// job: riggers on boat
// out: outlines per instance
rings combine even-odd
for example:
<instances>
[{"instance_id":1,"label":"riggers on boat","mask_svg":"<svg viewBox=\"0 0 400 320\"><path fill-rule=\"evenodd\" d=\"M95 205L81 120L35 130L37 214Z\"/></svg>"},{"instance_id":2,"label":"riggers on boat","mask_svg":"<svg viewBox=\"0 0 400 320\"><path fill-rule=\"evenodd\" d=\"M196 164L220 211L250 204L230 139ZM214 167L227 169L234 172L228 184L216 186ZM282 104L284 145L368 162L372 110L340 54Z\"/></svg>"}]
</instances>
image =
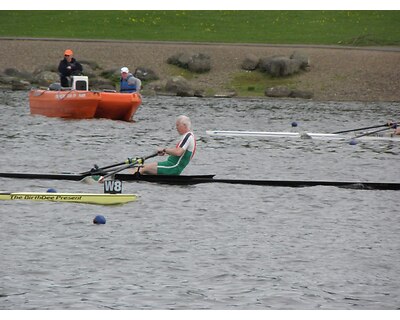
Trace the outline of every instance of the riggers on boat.
<instances>
[{"instance_id":1,"label":"riggers on boat","mask_svg":"<svg viewBox=\"0 0 400 320\"><path fill-rule=\"evenodd\" d=\"M84 76L73 76L72 88L64 88L52 86L50 90L36 89L32 89L29 93L30 113L36 115L42 115L50 117L57 117L71 119L82 119L103 118L115 120L131 121L136 111L142 102L141 95L138 93L97 92L88 90L88 77Z\"/></svg>"}]
</instances>

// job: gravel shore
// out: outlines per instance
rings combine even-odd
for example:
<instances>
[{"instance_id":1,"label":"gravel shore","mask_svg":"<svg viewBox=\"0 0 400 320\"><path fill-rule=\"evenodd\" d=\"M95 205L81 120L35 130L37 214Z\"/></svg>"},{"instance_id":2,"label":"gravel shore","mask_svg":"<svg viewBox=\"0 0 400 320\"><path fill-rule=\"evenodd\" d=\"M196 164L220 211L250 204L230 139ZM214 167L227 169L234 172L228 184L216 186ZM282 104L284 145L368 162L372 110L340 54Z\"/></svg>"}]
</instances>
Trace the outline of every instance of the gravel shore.
<instances>
[{"instance_id":1,"label":"gravel shore","mask_svg":"<svg viewBox=\"0 0 400 320\"><path fill-rule=\"evenodd\" d=\"M301 52L309 56L311 65L310 71L294 76L294 83L297 89L313 91L315 101L400 101L400 48L355 48L296 46L277 46L246 44L210 44L158 42L119 41L91 41L75 40L71 41L48 39L37 40L33 39L0 39L0 71L10 67L31 72L38 67L51 64L57 65L62 56L65 49L69 48L74 50L76 60L89 60L97 62L103 69L118 68L122 66L128 66L132 71L137 65L154 69L160 78L160 82L164 81L171 75L173 67L165 63L168 57L178 52L201 52L211 56L212 64L212 69L209 73L199 75L190 80L194 86L205 89L212 88L218 92L229 91L229 83L234 76L243 71L239 66L247 54L253 54L259 57L278 55L290 56L294 51Z\"/></svg>"}]
</instances>

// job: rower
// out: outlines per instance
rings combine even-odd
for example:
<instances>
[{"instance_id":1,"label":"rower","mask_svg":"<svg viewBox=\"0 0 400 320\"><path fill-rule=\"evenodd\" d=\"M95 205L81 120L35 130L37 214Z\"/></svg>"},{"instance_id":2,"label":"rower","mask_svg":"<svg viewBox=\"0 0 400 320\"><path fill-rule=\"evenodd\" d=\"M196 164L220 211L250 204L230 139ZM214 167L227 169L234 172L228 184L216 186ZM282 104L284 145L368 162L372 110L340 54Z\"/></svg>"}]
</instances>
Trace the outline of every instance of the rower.
<instances>
[{"instance_id":1,"label":"rower","mask_svg":"<svg viewBox=\"0 0 400 320\"><path fill-rule=\"evenodd\" d=\"M396 135L400 135L400 128L397 123L398 122L388 121L387 125L391 128L395 129L394 130L391 135L393 136Z\"/></svg>"},{"instance_id":2,"label":"rower","mask_svg":"<svg viewBox=\"0 0 400 320\"><path fill-rule=\"evenodd\" d=\"M169 155L166 161L150 163L138 168L137 173L141 174L164 175L179 175L189 163L194 155L196 150L196 141L193 133L191 130L191 122L188 116L180 115L176 121L176 128L181 137L180 141L177 143L176 147L170 148L159 148L157 151L159 156Z\"/></svg>"}]
</instances>

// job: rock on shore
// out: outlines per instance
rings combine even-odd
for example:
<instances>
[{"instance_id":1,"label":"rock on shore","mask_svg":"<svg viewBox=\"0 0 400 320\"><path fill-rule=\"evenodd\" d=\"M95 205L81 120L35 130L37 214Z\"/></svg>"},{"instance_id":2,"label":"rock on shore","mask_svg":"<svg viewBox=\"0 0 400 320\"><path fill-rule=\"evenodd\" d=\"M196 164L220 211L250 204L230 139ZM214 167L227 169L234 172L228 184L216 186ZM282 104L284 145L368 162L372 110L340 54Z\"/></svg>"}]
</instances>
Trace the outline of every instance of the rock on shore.
<instances>
[{"instance_id":1,"label":"rock on shore","mask_svg":"<svg viewBox=\"0 0 400 320\"><path fill-rule=\"evenodd\" d=\"M351 48L296 46L278 46L235 44L210 44L155 42L119 41L82 41L18 39L0 39L0 53L3 58L0 61L0 72L10 68L16 69L22 72L32 73L39 68L53 64L55 68L63 57L64 50L70 47L75 53L75 57L79 60L93 61L104 70L117 70L122 66L127 66L132 70L139 66L155 70L160 80L150 81L150 88L163 86L171 76L178 76L182 72L179 68L166 63L169 57L180 52L202 52L211 58L211 70L191 77L189 81L194 89L207 91L211 87L215 93L232 92L231 82L234 77L246 71L242 69L242 64L248 56L262 57L278 55L285 56L291 56L294 51L299 51L310 58L310 66L309 71L297 76L292 79L292 85L298 90L303 90L313 92L313 99L321 101L333 100L338 101L400 101L400 48Z\"/></svg>"}]
</instances>

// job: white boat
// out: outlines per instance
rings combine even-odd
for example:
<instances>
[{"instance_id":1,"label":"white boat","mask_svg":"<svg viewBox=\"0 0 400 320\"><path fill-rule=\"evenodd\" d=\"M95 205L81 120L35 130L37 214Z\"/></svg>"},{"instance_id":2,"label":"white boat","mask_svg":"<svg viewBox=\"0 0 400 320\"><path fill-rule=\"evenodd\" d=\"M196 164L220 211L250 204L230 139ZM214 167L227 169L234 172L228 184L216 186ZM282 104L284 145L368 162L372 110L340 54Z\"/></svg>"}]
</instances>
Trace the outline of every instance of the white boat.
<instances>
[{"instance_id":1,"label":"white boat","mask_svg":"<svg viewBox=\"0 0 400 320\"><path fill-rule=\"evenodd\" d=\"M137 195L133 194L106 194L84 193L61 193L39 192L16 192L12 193L6 192L0 192L0 200L22 200L39 201L62 202L70 202L91 204L102 205L113 205L122 204L138 200L137 199Z\"/></svg>"},{"instance_id":2,"label":"white boat","mask_svg":"<svg viewBox=\"0 0 400 320\"><path fill-rule=\"evenodd\" d=\"M360 137L342 134L326 133L299 132L275 132L253 131L231 131L211 130L207 130L206 134L214 136L242 137L254 137L277 138L296 138L309 139L332 140L340 140L349 141L353 139L364 141L374 141L378 140L383 141L400 141L400 136L386 136L366 135Z\"/></svg>"}]
</instances>

